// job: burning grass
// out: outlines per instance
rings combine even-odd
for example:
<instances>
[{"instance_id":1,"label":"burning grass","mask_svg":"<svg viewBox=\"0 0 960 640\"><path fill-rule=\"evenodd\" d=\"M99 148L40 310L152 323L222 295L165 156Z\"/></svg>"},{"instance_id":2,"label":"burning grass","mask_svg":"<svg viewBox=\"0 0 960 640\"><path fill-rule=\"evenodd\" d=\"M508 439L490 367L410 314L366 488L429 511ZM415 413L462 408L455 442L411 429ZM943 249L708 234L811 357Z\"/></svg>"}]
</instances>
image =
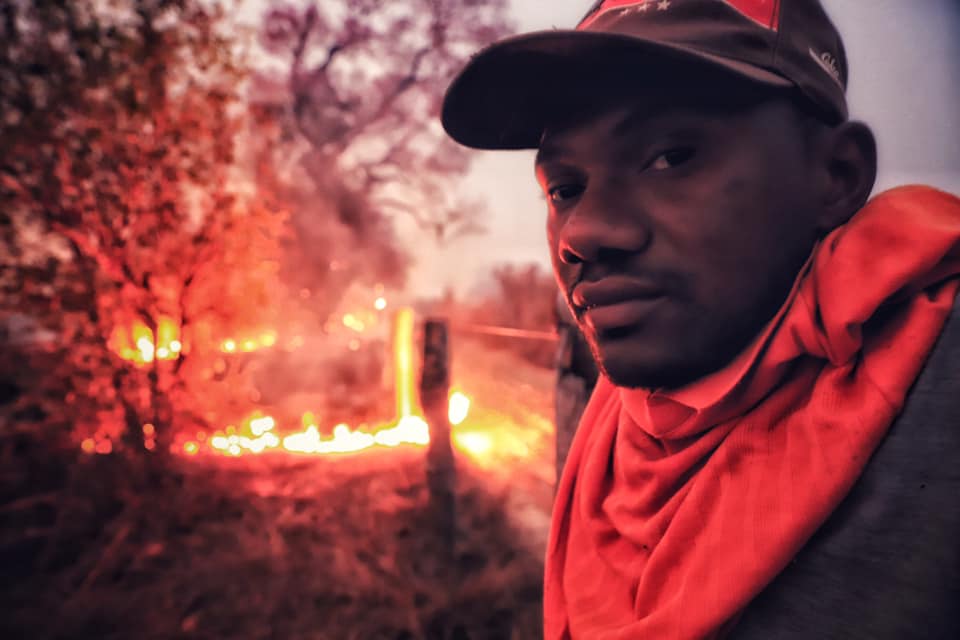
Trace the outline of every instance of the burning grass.
<instances>
[{"instance_id":1,"label":"burning grass","mask_svg":"<svg viewBox=\"0 0 960 640\"><path fill-rule=\"evenodd\" d=\"M349 456L326 458L255 457L176 460L175 484L129 496L114 490L112 500L75 506L66 533L59 535L49 553L37 553L35 566L22 566L18 579L6 582L0 597L8 610L0 623L1 637L77 639L188 638L359 640L433 638L485 639L540 637L541 547L510 521L511 492L524 489L490 479L461 458L457 492L457 534L451 560L445 558L429 520L421 449L364 452L362 459ZM121 459L97 456L80 461L78 495L92 495L93 482L103 496L124 472Z\"/></svg>"}]
</instances>

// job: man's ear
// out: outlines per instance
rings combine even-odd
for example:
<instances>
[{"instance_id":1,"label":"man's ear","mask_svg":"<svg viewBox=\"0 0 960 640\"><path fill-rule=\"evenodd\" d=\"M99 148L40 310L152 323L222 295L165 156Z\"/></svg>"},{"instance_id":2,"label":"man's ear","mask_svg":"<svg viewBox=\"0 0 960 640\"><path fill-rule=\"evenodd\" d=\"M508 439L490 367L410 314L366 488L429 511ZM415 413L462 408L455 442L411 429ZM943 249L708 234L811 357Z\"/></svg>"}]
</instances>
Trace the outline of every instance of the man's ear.
<instances>
[{"instance_id":1,"label":"man's ear","mask_svg":"<svg viewBox=\"0 0 960 640\"><path fill-rule=\"evenodd\" d=\"M861 122L847 121L829 130L821 150L823 154L821 159L825 182L821 197L821 216L819 226L821 232L826 233L849 220L866 202L874 186L877 170L877 153L875 137L869 127Z\"/></svg>"}]
</instances>

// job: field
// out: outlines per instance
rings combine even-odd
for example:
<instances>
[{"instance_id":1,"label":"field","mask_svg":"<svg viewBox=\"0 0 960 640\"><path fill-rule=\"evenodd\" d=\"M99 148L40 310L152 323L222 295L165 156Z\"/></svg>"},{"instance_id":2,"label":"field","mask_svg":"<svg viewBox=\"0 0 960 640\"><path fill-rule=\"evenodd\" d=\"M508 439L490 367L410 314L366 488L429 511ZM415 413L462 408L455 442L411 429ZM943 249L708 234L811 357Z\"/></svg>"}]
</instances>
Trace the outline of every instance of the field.
<instances>
[{"instance_id":1,"label":"field","mask_svg":"<svg viewBox=\"0 0 960 640\"><path fill-rule=\"evenodd\" d=\"M471 343L461 343L454 355L453 382L474 399L469 418L454 431L454 442L486 443L469 454L458 449L453 543L435 525L425 481L423 447L412 446L325 457L300 457L285 453L258 456L177 458L160 482L137 484L127 480L139 472L120 457L73 455L61 467L52 452L49 465L33 464L4 474L26 488L1 504L3 580L0 637L45 639L197 638L357 640L392 639L523 639L539 637L542 563L554 473L550 413L552 373Z\"/></svg>"}]
</instances>

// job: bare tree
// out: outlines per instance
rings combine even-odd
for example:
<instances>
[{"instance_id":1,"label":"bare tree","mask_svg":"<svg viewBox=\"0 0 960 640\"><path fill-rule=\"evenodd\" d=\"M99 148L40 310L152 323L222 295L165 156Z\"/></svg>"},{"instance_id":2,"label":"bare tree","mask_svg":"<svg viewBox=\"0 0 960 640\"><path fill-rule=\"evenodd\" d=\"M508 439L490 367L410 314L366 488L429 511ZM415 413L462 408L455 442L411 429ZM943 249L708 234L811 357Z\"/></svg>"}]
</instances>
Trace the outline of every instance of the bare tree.
<instances>
[{"instance_id":1,"label":"bare tree","mask_svg":"<svg viewBox=\"0 0 960 640\"><path fill-rule=\"evenodd\" d=\"M386 255L379 278L402 275L406 248L397 251L390 221L395 215L407 216L440 243L482 230L480 205L451 197L453 180L468 169L470 154L443 135L438 117L440 101L447 84L470 53L507 32L505 0L408 0L387 2L382 0L343 1L314 4L304 9L285 7L271 9L264 18L259 41L274 61L254 82L252 100L276 122L288 144L274 149L269 164L280 168L296 157L296 166L289 168L305 212L297 229L326 255L336 253L321 238L329 233L350 250L327 261L349 271L363 272L363 265Z\"/></svg>"}]
</instances>

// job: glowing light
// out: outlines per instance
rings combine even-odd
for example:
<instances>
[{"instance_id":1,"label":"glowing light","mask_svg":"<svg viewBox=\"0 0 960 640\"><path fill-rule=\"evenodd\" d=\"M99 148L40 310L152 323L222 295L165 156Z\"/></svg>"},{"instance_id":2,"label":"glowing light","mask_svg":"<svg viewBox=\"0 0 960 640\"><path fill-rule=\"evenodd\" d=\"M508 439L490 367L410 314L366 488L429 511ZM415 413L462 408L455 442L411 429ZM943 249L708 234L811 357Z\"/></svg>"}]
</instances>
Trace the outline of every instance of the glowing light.
<instances>
[{"instance_id":1,"label":"glowing light","mask_svg":"<svg viewBox=\"0 0 960 640\"><path fill-rule=\"evenodd\" d=\"M118 327L114 329L109 340L110 347L123 359L140 364L146 364L151 362L155 359L162 360L172 360L178 358L183 345L179 340L179 326L173 319L165 316L160 316L157 321L156 332L152 331L142 320L138 320L128 327Z\"/></svg>"},{"instance_id":2,"label":"glowing light","mask_svg":"<svg viewBox=\"0 0 960 640\"><path fill-rule=\"evenodd\" d=\"M356 332L363 332L367 326L362 320L352 313L348 313L343 316L342 322L344 326Z\"/></svg>"},{"instance_id":3,"label":"glowing light","mask_svg":"<svg viewBox=\"0 0 960 640\"><path fill-rule=\"evenodd\" d=\"M378 311L382 311L387 307L387 303L386 299L382 297L378 297L374 302L374 306Z\"/></svg>"},{"instance_id":4,"label":"glowing light","mask_svg":"<svg viewBox=\"0 0 960 640\"><path fill-rule=\"evenodd\" d=\"M477 432L453 432L452 437L458 448L475 456L483 456L489 453L493 450L493 442L488 434Z\"/></svg>"},{"instance_id":5,"label":"glowing light","mask_svg":"<svg viewBox=\"0 0 960 640\"><path fill-rule=\"evenodd\" d=\"M92 438L88 438L83 440L81 444L81 449L86 453L91 454L95 452L96 446L96 442Z\"/></svg>"},{"instance_id":6,"label":"glowing light","mask_svg":"<svg viewBox=\"0 0 960 640\"><path fill-rule=\"evenodd\" d=\"M111 453L113 449L111 440L105 439L96 443L95 450L96 453L104 455Z\"/></svg>"},{"instance_id":7,"label":"glowing light","mask_svg":"<svg viewBox=\"0 0 960 640\"><path fill-rule=\"evenodd\" d=\"M221 347L224 352L231 353L236 351L237 345L235 341L231 339L228 339L223 342Z\"/></svg>"},{"instance_id":8,"label":"glowing light","mask_svg":"<svg viewBox=\"0 0 960 640\"><path fill-rule=\"evenodd\" d=\"M260 436L274 428L276 424L274 419L270 416L264 416L250 420L250 429L255 436Z\"/></svg>"},{"instance_id":9,"label":"glowing light","mask_svg":"<svg viewBox=\"0 0 960 640\"><path fill-rule=\"evenodd\" d=\"M271 347L275 345L277 340L277 333L270 331L272 332L266 332L261 334L260 339L260 343L265 347Z\"/></svg>"},{"instance_id":10,"label":"glowing light","mask_svg":"<svg viewBox=\"0 0 960 640\"><path fill-rule=\"evenodd\" d=\"M348 346L349 350L354 351L355 351L359 350L360 346L360 341L356 339L351 339L348 344Z\"/></svg>"},{"instance_id":11,"label":"glowing light","mask_svg":"<svg viewBox=\"0 0 960 640\"><path fill-rule=\"evenodd\" d=\"M470 406L470 399L466 395L458 391L454 391L450 396L448 403L448 418L451 425L455 426L461 424L466 418L468 414Z\"/></svg>"},{"instance_id":12,"label":"glowing light","mask_svg":"<svg viewBox=\"0 0 960 640\"><path fill-rule=\"evenodd\" d=\"M401 419L412 414L414 401L413 348L413 339L414 321L412 309L404 308L397 311L394 323L394 333L393 338L397 416Z\"/></svg>"},{"instance_id":13,"label":"glowing light","mask_svg":"<svg viewBox=\"0 0 960 640\"><path fill-rule=\"evenodd\" d=\"M196 455L199 450L199 446L197 442L191 441L187 441L189 442L184 443L183 448L185 453L189 455Z\"/></svg>"},{"instance_id":14,"label":"glowing light","mask_svg":"<svg viewBox=\"0 0 960 640\"><path fill-rule=\"evenodd\" d=\"M429 443L429 428L422 418L415 416L407 416L399 421L395 426L379 430L373 433L351 429L345 424L339 424L334 427L332 437L325 439L321 436L316 425L310 425L302 432L286 436L282 441L283 448L290 452L311 454L349 453L369 448L375 445L394 447L404 444L418 444L423 445Z\"/></svg>"},{"instance_id":15,"label":"glowing light","mask_svg":"<svg viewBox=\"0 0 960 640\"><path fill-rule=\"evenodd\" d=\"M245 352L251 352L257 349L257 345L256 341L252 340L245 340L242 344L242 350Z\"/></svg>"},{"instance_id":16,"label":"glowing light","mask_svg":"<svg viewBox=\"0 0 960 640\"><path fill-rule=\"evenodd\" d=\"M160 359L171 359L176 357L172 352L172 343L179 338L179 325L170 318L165 316L158 317L156 338L157 356ZM160 349L164 349L164 355L160 355Z\"/></svg>"},{"instance_id":17,"label":"glowing light","mask_svg":"<svg viewBox=\"0 0 960 640\"><path fill-rule=\"evenodd\" d=\"M145 337L142 337L137 340L136 345L139 351L140 357L141 360L146 363L152 362L154 358L154 346L151 340Z\"/></svg>"},{"instance_id":18,"label":"glowing light","mask_svg":"<svg viewBox=\"0 0 960 640\"><path fill-rule=\"evenodd\" d=\"M151 423L146 423L142 425L142 431L145 437L149 437L153 436L156 431L155 426Z\"/></svg>"},{"instance_id":19,"label":"glowing light","mask_svg":"<svg viewBox=\"0 0 960 640\"><path fill-rule=\"evenodd\" d=\"M155 440L151 439L147 439L144 441L144 445L145 449L152 451L155 449L156 445Z\"/></svg>"}]
</instances>

